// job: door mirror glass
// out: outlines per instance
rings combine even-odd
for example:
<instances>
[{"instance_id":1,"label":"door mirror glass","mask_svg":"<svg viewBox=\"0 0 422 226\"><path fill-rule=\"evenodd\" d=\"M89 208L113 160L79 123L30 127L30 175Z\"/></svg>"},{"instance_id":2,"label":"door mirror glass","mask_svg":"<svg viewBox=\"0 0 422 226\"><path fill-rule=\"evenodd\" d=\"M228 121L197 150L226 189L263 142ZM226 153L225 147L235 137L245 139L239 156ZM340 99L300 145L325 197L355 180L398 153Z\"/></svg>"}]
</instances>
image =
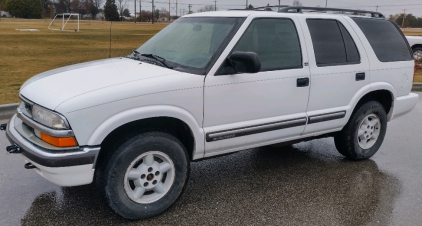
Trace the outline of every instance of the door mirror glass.
<instances>
[{"instance_id":1,"label":"door mirror glass","mask_svg":"<svg viewBox=\"0 0 422 226\"><path fill-rule=\"evenodd\" d=\"M261 63L259 57L256 53L252 52L248 52L236 51L231 54L228 59L232 65L236 73L256 73L260 71L261 67Z\"/></svg>"}]
</instances>

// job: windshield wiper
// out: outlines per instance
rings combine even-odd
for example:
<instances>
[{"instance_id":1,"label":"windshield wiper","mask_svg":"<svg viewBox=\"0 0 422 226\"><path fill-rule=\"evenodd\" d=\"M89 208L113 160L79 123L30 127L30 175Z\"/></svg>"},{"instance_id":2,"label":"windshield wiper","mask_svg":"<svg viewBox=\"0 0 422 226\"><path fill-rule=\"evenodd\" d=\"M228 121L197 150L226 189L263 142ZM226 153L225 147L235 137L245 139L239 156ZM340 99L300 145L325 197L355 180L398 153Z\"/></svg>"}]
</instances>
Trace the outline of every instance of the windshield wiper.
<instances>
[{"instance_id":1,"label":"windshield wiper","mask_svg":"<svg viewBox=\"0 0 422 226\"><path fill-rule=\"evenodd\" d=\"M149 58L154 59L159 62L166 67L170 69L173 69L173 67L169 65L165 59L157 55L151 54L141 54L139 55L145 57ZM135 50L133 50L132 53L138 54L140 53Z\"/></svg>"}]
</instances>

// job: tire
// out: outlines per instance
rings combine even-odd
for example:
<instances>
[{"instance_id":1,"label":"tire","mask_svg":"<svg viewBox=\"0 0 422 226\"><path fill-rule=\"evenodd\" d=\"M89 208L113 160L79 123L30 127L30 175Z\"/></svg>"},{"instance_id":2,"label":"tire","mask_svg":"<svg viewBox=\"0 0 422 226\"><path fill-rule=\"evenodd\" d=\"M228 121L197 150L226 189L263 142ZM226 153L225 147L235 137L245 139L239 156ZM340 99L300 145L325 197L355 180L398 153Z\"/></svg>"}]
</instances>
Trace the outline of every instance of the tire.
<instances>
[{"instance_id":1,"label":"tire","mask_svg":"<svg viewBox=\"0 0 422 226\"><path fill-rule=\"evenodd\" d=\"M96 174L96 183L98 188L108 204L113 211L124 218L132 220L137 220L144 219L156 216L162 213L173 205L182 194L189 177L190 165L187 151L180 141L171 135L161 132L147 132L132 137L122 142L104 165L98 168Z\"/></svg>"},{"instance_id":2,"label":"tire","mask_svg":"<svg viewBox=\"0 0 422 226\"><path fill-rule=\"evenodd\" d=\"M416 61L422 61L422 47L416 47L418 48L414 48L413 51L413 56Z\"/></svg>"},{"instance_id":3,"label":"tire","mask_svg":"<svg viewBox=\"0 0 422 226\"><path fill-rule=\"evenodd\" d=\"M379 149L385 137L387 126L387 116L383 106L378 101L370 101L359 107L352 115L349 121L343 129L334 136L335 145L340 154L352 160L363 160L372 157Z\"/></svg>"}]
</instances>

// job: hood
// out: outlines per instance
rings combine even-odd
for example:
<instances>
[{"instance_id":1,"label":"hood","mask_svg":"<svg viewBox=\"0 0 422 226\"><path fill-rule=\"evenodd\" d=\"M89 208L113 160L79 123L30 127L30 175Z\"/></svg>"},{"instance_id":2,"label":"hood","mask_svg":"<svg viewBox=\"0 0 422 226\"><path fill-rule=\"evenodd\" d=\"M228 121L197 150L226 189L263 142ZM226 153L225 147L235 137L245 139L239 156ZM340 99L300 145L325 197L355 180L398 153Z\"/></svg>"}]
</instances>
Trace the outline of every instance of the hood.
<instances>
[{"instance_id":1,"label":"hood","mask_svg":"<svg viewBox=\"0 0 422 226\"><path fill-rule=\"evenodd\" d=\"M174 73L172 70L126 58L115 58L96 61L73 65L48 71L35 76L31 78L22 85L20 92L21 95L39 105L52 110L56 109L61 103L73 97L104 88L131 82L169 74Z\"/></svg>"}]
</instances>

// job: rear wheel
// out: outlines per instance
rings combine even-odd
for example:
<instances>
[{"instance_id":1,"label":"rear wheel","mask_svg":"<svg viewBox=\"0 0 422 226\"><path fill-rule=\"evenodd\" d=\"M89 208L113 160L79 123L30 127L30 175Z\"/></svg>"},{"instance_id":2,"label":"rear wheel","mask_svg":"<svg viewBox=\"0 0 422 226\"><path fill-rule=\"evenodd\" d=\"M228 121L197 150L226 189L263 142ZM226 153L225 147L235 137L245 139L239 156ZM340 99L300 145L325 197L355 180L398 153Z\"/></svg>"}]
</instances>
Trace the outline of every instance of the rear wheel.
<instances>
[{"instance_id":1,"label":"rear wheel","mask_svg":"<svg viewBox=\"0 0 422 226\"><path fill-rule=\"evenodd\" d=\"M334 137L335 144L338 151L347 158L354 160L358 160L367 159L373 156L379 149L385 137L387 126L387 118L386 113L382 105L379 102L371 101L359 107L359 108L351 117L349 121L342 131L338 132Z\"/></svg>"},{"instance_id":2,"label":"rear wheel","mask_svg":"<svg viewBox=\"0 0 422 226\"><path fill-rule=\"evenodd\" d=\"M188 179L189 171L189 162L187 153L184 146L174 137L168 134L160 132L149 132L134 136L121 144L103 167L99 167L97 174L97 185L109 205L116 213L125 218L135 220L149 218L160 214L170 207L181 195Z\"/></svg>"}]
</instances>

